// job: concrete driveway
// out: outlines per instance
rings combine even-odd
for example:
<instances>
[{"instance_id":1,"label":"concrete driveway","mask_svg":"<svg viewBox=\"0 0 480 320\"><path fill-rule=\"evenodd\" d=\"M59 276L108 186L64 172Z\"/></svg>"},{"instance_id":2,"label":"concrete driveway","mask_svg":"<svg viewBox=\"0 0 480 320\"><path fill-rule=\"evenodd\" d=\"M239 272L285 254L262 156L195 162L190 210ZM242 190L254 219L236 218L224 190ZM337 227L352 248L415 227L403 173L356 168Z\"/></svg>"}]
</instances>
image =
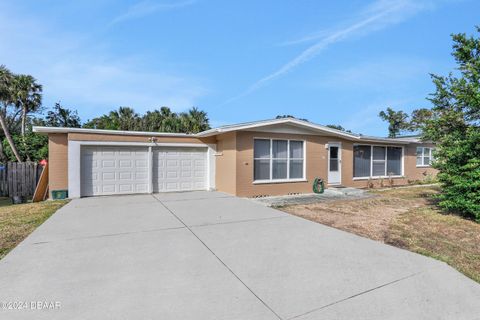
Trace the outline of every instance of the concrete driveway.
<instances>
[{"instance_id":1,"label":"concrete driveway","mask_svg":"<svg viewBox=\"0 0 480 320\"><path fill-rule=\"evenodd\" d=\"M55 214L0 262L0 299L3 308L0 313L2 319L288 319L480 319L480 286L441 262L392 247L289 215L247 200L213 192L191 192L185 193L89 198L74 200Z\"/></svg>"}]
</instances>

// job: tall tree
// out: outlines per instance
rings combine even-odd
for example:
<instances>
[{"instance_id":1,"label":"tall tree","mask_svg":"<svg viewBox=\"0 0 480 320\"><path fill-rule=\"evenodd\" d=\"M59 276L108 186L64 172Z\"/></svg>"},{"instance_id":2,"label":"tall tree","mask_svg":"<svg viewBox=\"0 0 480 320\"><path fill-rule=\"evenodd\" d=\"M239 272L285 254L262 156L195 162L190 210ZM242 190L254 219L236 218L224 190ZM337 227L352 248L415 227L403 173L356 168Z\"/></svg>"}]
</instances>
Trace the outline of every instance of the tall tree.
<instances>
[{"instance_id":1,"label":"tall tree","mask_svg":"<svg viewBox=\"0 0 480 320\"><path fill-rule=\"evenodd\" d=\"M112 111L107 114L93 119L86 122L84 125L85 128L105 129L112 130L116 130L133 131L141 129L141 119L137 113L131 108L127 107L121 107L117 110Z\"/></svg>"},{"instance_id":2,"label":"tall tree","mask_svg":"<svg viewBox=\"0 0 480 320\"><path fill-rule=\"evenodd\" d=\"M197 133L206 130L210 129L208 116L206 112L202 111L195 107L193 107L185 113L180 114L180 122L184 132L189 133Z\"/></svg>"},{"instance_id":3,"label":"tall tree","mask_svg":"<svg viewBox=\"0 0 480 320\"><path fill-rule=\"evenodd\" d=\"M280 119L289 118L301 120L307 122L309 122L309 120L304 118L298 118L292 115L278 115L274 118L276 119Z\"/></svg>"},{"instance_id":4,"label":"tall tree","mask_svg":"<svg viewBox=\"0 0 480 320\"><path fill-rule=\"evenodd\" d=\"M45 121L45 126L56 127L64 127L81 128L81 121L76 110L72 110L68 108L64 108L58 101L52 110L48 111Z\"/></svg>"},{"instance_id":5,"label":"tall tree","mask_svg":"<svg viewBox=\"0 0 480 320\"><path fill-rule=\"evenodd\" d=\"M160 129L161 132L183 132L180 123L180 121L177 114L173 112L172 112L170 108L163 106L165 107L161 107L160 112L162 117L162 121Z\"/></svg>"},{"instance_id":6,"label":"tall tree","mask_svg":"<svg viewBox=\"0 0 480 320\"><path fill-rule=\"evenodd\" d=\"M348 132L348 133L352 133L352 131L351 130L347 130L347 129L340 125L337 125L329 124L325 126L327 127L341 131Z\"/></svg>"},{"instance_id":7,"label":"tall tree","mask_svg":"<svg viewBox=\"0 0 480 320\"><path fill-rule=\"evenodd\" d=\"M110 114L111 119L118 124L118 129L123 130L130 131L139 130L140 122L140 117L132 108L128 107L121 107L116 111L112 111Z\"/></svg>"},{"instance_id":8,"label":"tall tree","mask_svg":"<svg viewBox=\"0 0 480 320\"><path fill-rule=\"evenodd\" d=\"M160 111L159 110L155 110L153 111L147 111L147 112L142 118L141 130L144 131L149 131L154 132L161 131L161 129L163 117Z\"/></svg>"},{"instance_id":9,"label":"tall tree","mask_svg":"<svg viewBox=\"0 0 480 320\"><path fill-rule=\"evenodd\" d=\"M409 130L408 114L403 111L396 111L389 107L384 111L379 112L379 116L382 120L387 121L389 125L388 129L389 133L389 137L393 138L399 135L403 130Z\"/></svg>"},{"instance_id":10,"label":"tall tree","mask_svg":"<svg viewBox=\"0 0 480 320\"><path fill-rule=\"evenodd\" d=\"M159 110L149 111L142 116L138 115L133 109L126 107L122 107L117 110L109 112L109 113L86 122L83 127L88 128L122 130L135 130L159 132L186 133L196 133L210 128L209 121L207 113L194 107L186 112L179 114L175 113L169 107L161 107Z\"/></svg>"},{"instance_id":11,"label":"tall tree","mask_svg":"<svg viewBox=\"0 0 480 320\"><path fill-rule=\"evenodd\" d=\"M13 87L16 106L22 111L21 118L21 135L25 136L27 120L27 117L29 113L37 111L41 107L42 91L42 86L36 82L36 79L30 75L22 75L14 75Z\"/></svg>"},{"instance_id":12,"label":"tall tree","mask_svg":"<svg viewBox=\"0 0 480 320\"><path fill-rule=\"evenodd\" d=\"M428 121L432 119L433 115L433 111L429 109L425 108L422 108L412 111L410 118L409 127L410 132L411 131L423 131L423 129L425 125Z\"/></svg>"},{"instance_id":13,"label":"tall tree","mask_svg":"<svg viewBox=\"0 0 480 320\"><path fill-rule=\"evenodd\" d=\"M463 33L453 35L453 56L457 65L457 73L451 73L447 76L431 75L436 90L429 98L433 105L432 111L433 115L426 123L423 129L424 139L436 141L435 160L433 166L439 170L438 178L442 185L439 205L444 208L453 211L472 217L480 222L480 67L480 37L468 37ZM480 27L476 27L478 33L480 33Z\"/></svg>"},{"instance_id":14,"label":"tall tree","mask_svg":"<svg viewBox=\"0 0 480 320\"><path fill-rule=\"evenodd\" d=\"M22 161L15 144L10 134L9 129L5 120L7 115L7 111L10 106L14 105L15 99L12 88L14 80L14 76L4 65L0 65L0 102L2 103L2 107L0 111L0 124L13 154L18 162Z\"/></svg>"}]
</instances>

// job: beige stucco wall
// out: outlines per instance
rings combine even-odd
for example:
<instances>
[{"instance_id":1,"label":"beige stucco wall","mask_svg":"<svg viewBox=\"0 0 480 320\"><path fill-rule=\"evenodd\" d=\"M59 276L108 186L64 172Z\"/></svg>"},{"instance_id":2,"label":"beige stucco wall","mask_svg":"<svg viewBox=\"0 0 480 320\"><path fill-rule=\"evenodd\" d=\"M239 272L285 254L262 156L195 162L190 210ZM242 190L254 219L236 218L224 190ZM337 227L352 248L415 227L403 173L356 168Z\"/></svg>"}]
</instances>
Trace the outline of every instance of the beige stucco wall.
<instances>
[{"instance_id":1,"label":"beige stucco wall","mask_svg":"<svg viewBox=\"0 0 480 320\"><path fill-rule=\"evenodd\" d=\"M50 192L53 190L68 189L68 140L85 141L104 141L121 142L149 142L150 135L140 136L112 135L104 134L66 133L52 133L48 135L49 139L49 188ZM215 144L216 142L215 137L201 138L201 139L190 137L156 137L156 142L160 143L164 142L169 143L188 143L211 144Z\"/></svg>"},{"instance_id":2,"label":"beige stucco wall","mask_svg":"<svg viewBox=\"0 0 480 320\"><path fill-rule=\"evenodd\" d=\"M404 146L404 176L399 178L394 178L390 181L389 179L375 179L371 180L367 179L353 180L353 142L347 141L343 152L345 156L345 160L343 163L342 169L344 170L342 176L343 184L347 186L362 188L368 188L370 183L375 187L383 187L392 186L391 183L393 183L393 186L406 185L412 182L424 180L430 176L434 177L438 171L430 167L416 167L416 147L421 144L413 144ZM423 144L421 146L434 147L434 144ZM374 144L378 146L383 144Z\"/></svg>"},{"instance_id":3,"label":"beige stucco wall","mask_svg":"<svg viewBox=\"0 0 480 320\"><path fill-rule=\"evenodd\" d=\"M427 147L433 148L436 146L430 143L428 144L412 144L407 146L405 150L406 157L405 162L406 174L408 179L413 181L418 180L423 180L431 176L435 176L437 173L439 171L430 167L416 167L416 147L421 145Z\"/></svg>"},{"instance_id":4,"label":"beige stucco wall","mask_svg":"<svg viewBox=\"0 0 480 320\"><path fill-rule=\"evenodd\" d=\"M236 194L236 173L235 169L236 167L236 132L232 132L217 136L217 150L215 159L216 163L216 181L215 181L217 190L231 194Z\"/></svg>"},{"instance_id":5,"label":"beige stucco wall","mask_svg":"<svg viewBox=\"0 0 480 320\"><path fill-rule=\"evenodd\" d=\"M256 132L245 132L237 132L237 157L236 170L237 190L236 195L241 196L257 196L280 195L292 193L307 193L312 192L312 183L316 176L324 178L327 176L327 151L324 144L330 140L326 137L311 135L304 135ZM255 137L305 140L306 164L306 181L301 182L279 183L253 184L253 142Z\"/></svg>"},{"instance_id":6,"label":"beige stucco wall","mask_svg":"<svg viewBox=\"0 0 480 320\"><path fill-rule=\"evenodd\" d=\"M190 137L157 137L157 142L217 144L216 167L216 186L217 190L240 196L255 196L282 195L292 193L312 193L312 184L315 177L323 178L327 185L327 152L325 145L329 142L341 142L342 172L342 185L362 188L368 186L368 180L353 180L353 142L340 138L310 135L239 131L201 139ZM306 181L286 183L253 184L253 142L256 137L304 140L306 150ZM72 133L68 134L49 134L49 182L50 190L68 189L68 140L87 141L145 142L149 142L150 136L129 136L97 134ZM415 180L422 180L431 175L436 175L436 170L429 168L416 168L416 145L405 146L404 155L404 178L394 178L394 185L402 185ZM374 186L380 186L382 180L373 180ZM389 182L385 178L383 182L384 186L388 186Z\"/></svg>"},{"instance_id":7,"label":"beige stucco wall","mask_svg":"<svg viewBox=\"0 0 480 320\"><path fill-rule=\"evenodd\" d=\"M68 189L68 136L65 132L60 134L49 134L49 155L48 159L49 163L49 194L51 195L51 190L59 190Z\"/></svg>"},{"instance_id":8,"label":"beige stucco wall","mask_svg":"<svg viewBox=\"0 0 480 320\"><path fill-rule=\"evenodd\" d=\"M342 174L342 185L346 186L364 188L368 186L369 179L353 180L353 150L354 142L338 138L312 135L282 134L278 133L250 132L245 131L243 132L237 132L235 141L237 150L236 163L236 193L225 190L223 191L245 197L279 195L299 193L308 193L312 192L312 184L315 177L323 178L328 186L328 172L326 144L330 142L341 142ZM306 181L298 182L255 184L253 182L253 140L256 137L305 140L306 152ZM393 185L405 185L410 181L426 179L427 174L436 175L436 170L429 168L416 168L416 145L405 146L404 155L404 178L393 178ZM369 181L376 187L391 185L388 179L375 179ZM222 168L222 172L228 170L227 168ZM389 145L387 144L381 144L375 143L375 145ZM219 190L222 191L221 187L217 185Z\"/></svg>"}]
</instances>

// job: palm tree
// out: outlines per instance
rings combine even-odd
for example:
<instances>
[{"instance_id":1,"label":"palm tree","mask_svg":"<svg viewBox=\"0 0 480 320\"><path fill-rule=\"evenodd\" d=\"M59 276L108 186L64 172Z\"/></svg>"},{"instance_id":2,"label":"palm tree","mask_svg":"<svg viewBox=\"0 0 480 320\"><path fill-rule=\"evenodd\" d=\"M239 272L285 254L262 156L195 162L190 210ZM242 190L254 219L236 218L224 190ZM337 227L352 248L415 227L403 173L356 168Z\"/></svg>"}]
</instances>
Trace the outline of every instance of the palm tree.
<instances>
[{"instance_id":1,"label":"palm tree","mask_svg":"<svg viewBox=\"0 0 480 320\"><path fill-rule=\"evenodd\" d=\"M7 110L8 106L14 104L15 100L14 96L12 92L12 88L14 79L14 75L3 65L0 65L0 102L2 103L2 107L0 111L0 124L4 132L6 138L18 162L21 162L21 158L19 154L12 138L5 120L7 114Z\"/></svg>"},{"instance_id":2,"label":"palm tree","mask_svg":"<svg viewBox=\"0 0 480 320\"><path fill-rule=\"evenodd\" d=\"M197 133L206 130L210 129L208 116L207 118L207 112L201 111L197 107L193 107L187 112L181 114L181 120L183 129L187 133Z\"/></svg>"},{"instance_id":3,"label":"palm tree","mask_svg":"<svg viewBox=\"0 0 480 320\"><path fill-rule=\"evenodd\" d=\"M46 117L46 125L53 127L62 127L81 128L81 121L76 110L75 111L68 108L63 108L60 102L56 102L53 110L49 111Z\"/></svg>"},{"instance_id":4,"label":"palm tree","mask_svg":"<svg viewBox=\"0 0 480 320\"><path fill-rule=\"evenodd\" d=\"M158 109L153 111L147 111L147 113L142 117L141 122L142 122L141 126L141 130L144 131L150 131L152 132L161 130L161 127L163 118L161 113Z\"/></svg>"},{"instance_id":5,"label":"palm tree","mask_svg":"<svg viewBox=\"0 0 480 320\"><path fill-rule=\"evenodd\" d=\"M171 111L170 108L163 106L165 107L161 107L160 112L162 117L162 121L160 129L160 131L165 132L179 132L180 126L180 122L178 117L177 114Z\"/></svg>"},{"instance_id":6,"label":"palm tree","mask_svg":"<svg viewBox=\"0 0 480 320\"><path fill-rule=\"evenodd\" d=\"M34 112L38 110L41 106L42 92L42 85L36 83L36 79L29 75L15 75L14 78L14 93L17 106L19 108L22 110L21 119L21 134L23 138L25 135L26 125L26 121L28 113Z\"/></svg>"},{"instance_id":7,"label":"palm tree","mask_svg":"<svg viewBox=\"0 0 480 320\"><path fill-rule=\"evenodd\" d=\"M115 111L110 112L109 117L111 118L112 122L116 124L117 130L133 131L137 130L140 122L140 118L138 114L132 108L128 107L119 107L119 109Z\"/></svg>"}]
</instances>

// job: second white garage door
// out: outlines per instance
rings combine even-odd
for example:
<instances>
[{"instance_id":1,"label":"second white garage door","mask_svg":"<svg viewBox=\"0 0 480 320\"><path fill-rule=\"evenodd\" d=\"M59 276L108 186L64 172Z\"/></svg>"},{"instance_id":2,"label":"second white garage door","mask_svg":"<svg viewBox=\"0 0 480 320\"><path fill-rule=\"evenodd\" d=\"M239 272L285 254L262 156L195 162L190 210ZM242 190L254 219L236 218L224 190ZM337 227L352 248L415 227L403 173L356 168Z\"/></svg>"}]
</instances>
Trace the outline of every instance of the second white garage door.
<instances>
[{"instance_id":1,"label":"second white garage door","mask_svg":"<svg viewBox=\"0 0 480 320\"><path fill-rule=\"evenodd\" d=\"M153 191L156 192L182 191L201 190L207 189L207 148L164 147L153 148Z\"/></svg>"}]
</instances>

